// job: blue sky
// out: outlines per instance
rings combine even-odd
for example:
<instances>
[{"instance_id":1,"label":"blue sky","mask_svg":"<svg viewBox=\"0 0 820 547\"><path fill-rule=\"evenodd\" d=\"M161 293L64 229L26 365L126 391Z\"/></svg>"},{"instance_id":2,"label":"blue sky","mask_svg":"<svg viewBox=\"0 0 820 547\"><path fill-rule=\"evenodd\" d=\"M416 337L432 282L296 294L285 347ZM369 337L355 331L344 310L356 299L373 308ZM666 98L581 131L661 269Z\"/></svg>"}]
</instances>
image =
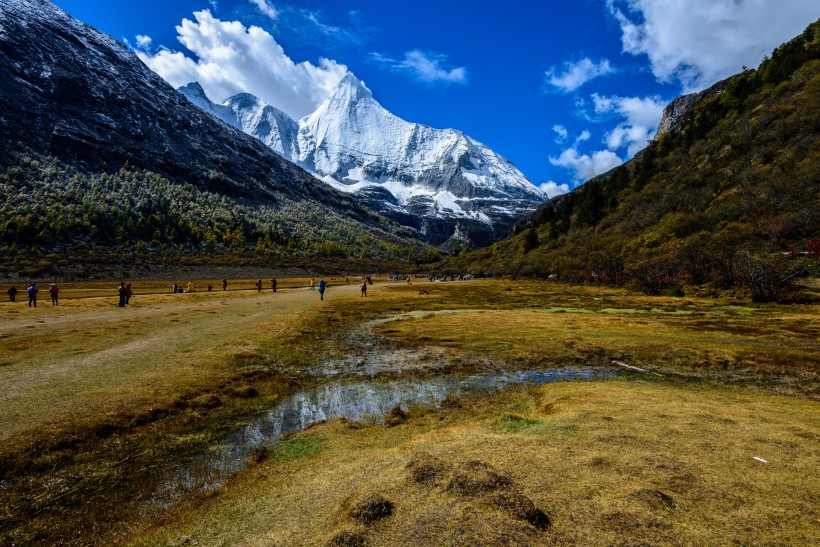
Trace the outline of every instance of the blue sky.
<instances>
[{"instance_id":1,"label":"blue sky","mask_svg":"<svg viewBox=\"0 0 820 547\"><path fill-rule=\"evenodd\" d=\"M175 86L197 79L216 103L237 92L249 91L297 118L310 112L347 71L362 79L385 108L404 119L440 128L456 128L484 143L516 164L535 185L553 194L569 189L629 158L652 137L664 105L679 94L703 88L748 66L753 67L776 46L796 35L820 15L816 0L659 0L491 1L419 0L408 2L377 0L322 1L305 0L56 0L56 4L77 18L127 43L146 63Z\"/></svg>"}]
</instances>

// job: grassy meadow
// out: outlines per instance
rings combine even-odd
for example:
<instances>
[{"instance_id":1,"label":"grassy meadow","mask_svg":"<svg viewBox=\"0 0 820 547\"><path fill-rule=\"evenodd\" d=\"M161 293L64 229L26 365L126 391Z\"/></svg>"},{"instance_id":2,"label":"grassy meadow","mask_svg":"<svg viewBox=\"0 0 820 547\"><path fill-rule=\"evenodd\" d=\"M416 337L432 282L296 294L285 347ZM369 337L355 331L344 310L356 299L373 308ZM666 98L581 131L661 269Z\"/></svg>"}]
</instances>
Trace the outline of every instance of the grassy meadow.
<instances>
[{"instance_id":1,"label":"grassy meadow","mask_svg":"<svg viewBox=\"0 0 820 547\"><path fill-rule=\"evenodd\" d=\"M817 544L819 537L817 506L820 421L817 374L820 364L820 304L752 305L735 294L651 298L617 289L510 280L392 283L377 278L366 299L359 296L358 279L332 278L323 303L304 279L279 279L278 292L254 290L254 280L231 280L225 293L217 280L197 280L195 294L170 294L170 281L138 282L129 307L117 308L116 283L65 284L59 306L52 306L43 285L37 310L28 308L22 291L16 303L0 303L0 477L0 543L198 545L641 544ZM390 420L392 427L337 419L315 425L256 455L245 469L214 490L167 505L155 500L164 470L180 456L205 449L217 432L240 426L249 414L264 412L288 394L325 381L314 372L330 361L345 362L401 350L422 352L420 362L397 362L385 378L581 366L608 367L615 361L648 371L617 379L546 384L446 399L440 408L418 405ZM200 290L210 281L213 293Z\"/></svg>"}]
</instances>

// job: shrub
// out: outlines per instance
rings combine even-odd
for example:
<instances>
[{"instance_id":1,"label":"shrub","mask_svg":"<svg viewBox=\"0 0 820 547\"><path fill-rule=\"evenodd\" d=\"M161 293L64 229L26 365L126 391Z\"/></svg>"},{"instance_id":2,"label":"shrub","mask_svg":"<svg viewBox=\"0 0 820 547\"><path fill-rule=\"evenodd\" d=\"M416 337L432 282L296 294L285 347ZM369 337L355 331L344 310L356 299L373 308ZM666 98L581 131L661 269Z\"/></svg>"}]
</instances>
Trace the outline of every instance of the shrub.
<instances>
[{"instance_id":1,"label":"shrub","mask_svg":"<svg viewBox=\"0 0 820 547\"><path fill-rule=\"evenodd\" d=\"M777 301L791 285L794 279L804 271L804 264L791 258L788 254L780 252L743 250L736 256L736 268L742 281L750 289L753 301L758 302Z\"/></svg>"}]
</instances>

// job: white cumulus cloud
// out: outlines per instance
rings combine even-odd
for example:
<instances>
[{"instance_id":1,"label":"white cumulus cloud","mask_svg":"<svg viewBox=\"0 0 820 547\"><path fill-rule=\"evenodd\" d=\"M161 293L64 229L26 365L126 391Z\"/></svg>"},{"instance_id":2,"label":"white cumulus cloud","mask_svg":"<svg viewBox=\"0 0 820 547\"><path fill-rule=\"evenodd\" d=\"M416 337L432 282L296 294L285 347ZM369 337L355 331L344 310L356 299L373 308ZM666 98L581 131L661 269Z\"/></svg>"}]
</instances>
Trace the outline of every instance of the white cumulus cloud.
<instances>
[{"instance_id":1,"label":"white cumulus cloud","mask_svg":"<svg viewBox=\"0 0 820 547\"><path fill-rule=\"evenodd\" d=\"M568 184L559 184L553 181L549 181L539 185L539 189L543 192L550 198L560 195L568 193L570 189Z\"/></svg>"},{"instance_id":2,"label":"white cumulus cloud","mask_svg":"<svg viewBox=\"0 0 820 547\"><path fill-rule=\"evenodd\" d=\"M576 147L572 147L563 151L558 158L550 157L549 160L552 164L569 170L573 172L573 180L576 184L584 182L595 176L604 173L624 162L615 152L608 150L601 150L593 152L591 155L579 153Z\"/></svg>"},{"instance_id":3,"label":"white cumulus cloud","mask_svg":"<svg viewBox=\"0 0 820 547\"><path fill-rule=\"evenodd\" d=\"M148 49L152 42L152 37L145 35L139 35L139 34L135 36L137 45L137 48L144 49Z\"/></svg>"},{"instance_id":4,"label":"white cumulus cloud","mask_svg":"<svg viewBox=\"0 0 820 547\"><path fill-rule=\"evenodd\" d=\"M250 2L256 6L262 14L266 16L271 19L275 19L278 17L278 13L274 6L267 0L250 0Z\"/></svg>"},{"instance_id":5,"label":"white cumulus cloud","mask_svg":"<svg viewBox=\"0 0 820 547\"><path fill-rule=\"evenodd\" d=\"M185 19L176 27L179 41L197 57L193 59L181 52L163 48L156 52L137 51L139 58L173 86L178 87L197 80L212 100L219 102L239 92L250 92L297 119L313 111L327 96L348 71L346 66L322 57L317 66L307 61L296 63L287 55L271 34L256 25L247 27L238 21L228 22L217 19L207 10L194 12L195 21Z\"/></svg>"},{"instance_id":6,"label":"white cumulus cloud","mask_svg":"<svg viewBox=\"0 0 820 547\"><path fill-rule=\"evenodd\" d=\"M647 145L647 141L653 137L661 118L666 102L657 97L625 97L613 96L609 97L592 94L595 113L600 114L611 114L621 117L622 121L612 130L607 133L606 139L607 147L611 150L617 150L623 147L627 147L627 152L630 157Z\"/></svg>"},{"instance_id":7,"label":"white cumulus cloud","mask_svg":"<svg viewBox=\"0 0 820 547\"><path fill-rule=\"evenodd\" d=\"M552 129L556 134L555 142L560 143L566 141L568 135L568 131L563 125L555 124Z\"/></svg>"},{"instance_id":8,"label":"white cumulus cloud","mask_svg":"<svg viewBox=\"0 0 820 547\"><path fill-rule=\"evenodd\" d=\"M634 55L647 55L654 76L661 82L679 82L687 92L704 88L719 80L739 72L743 66L756 67L765 55L770 54L775 47L801 33L805 27L820 15L818 0L607 0L608 8L621 26L623 50Z\"/></svg>"},{"instance_id":9,"label":"white cumulus cloud","mask_svg":"<svg viewBox=\"0 0 820 547\"><path fill-rule=\"evenodd\" d=\"M466 84L468 79L467 69L463 67L448 69L441 67L448 57L443 55L416 50L406 51L403 59L394 59L379 53L372 53L371 56L374 60L392 70L409 74L415 79L424 83Z\"/></svg>"},{"instance_id":10,"label":"white cumulus cloud","mask_svg":"<svg viewBox=\"0 0 820 547\"><path fill-rule=\"evenodd\" d=\"M596 63L587 57L577 62L565 62L561 71L555 67L545 72L545 83L564 92L572 92L591 80L600 76L610 74L615 72L609 61L605 59Z\"/></svg>"}]
</instances>

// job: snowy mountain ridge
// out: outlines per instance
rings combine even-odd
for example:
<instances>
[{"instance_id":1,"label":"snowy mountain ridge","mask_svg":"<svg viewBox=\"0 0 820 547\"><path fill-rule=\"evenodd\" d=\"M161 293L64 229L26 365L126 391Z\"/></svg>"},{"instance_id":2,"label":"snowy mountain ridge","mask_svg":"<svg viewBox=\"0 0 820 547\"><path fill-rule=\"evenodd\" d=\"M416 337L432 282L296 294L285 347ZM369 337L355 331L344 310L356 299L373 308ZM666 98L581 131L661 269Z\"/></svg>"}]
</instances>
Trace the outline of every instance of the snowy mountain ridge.
<instances>
[{"instance_id":1,"label":"snowy mountain ridge","mask_svg":"<svg viewBox=\"0 0 820 547\"><path fill-rule=\"evenodd\" d=\"M347 74L318 109L296 122L283 112L247 93L238 94L219 104L211 102L197 82L179 89L192 103L221 120L258 138L282 156L312 173L333 187L348 193L371 208L418 230L427 241L438 245L467 241L474 244L485 244L505 236L517 219L535 209L546 197L510 162L461 132L453 129L442 130L404 120L387 111L374 99L370 90L352 74Z\"/></svg>"}]
</instances>

